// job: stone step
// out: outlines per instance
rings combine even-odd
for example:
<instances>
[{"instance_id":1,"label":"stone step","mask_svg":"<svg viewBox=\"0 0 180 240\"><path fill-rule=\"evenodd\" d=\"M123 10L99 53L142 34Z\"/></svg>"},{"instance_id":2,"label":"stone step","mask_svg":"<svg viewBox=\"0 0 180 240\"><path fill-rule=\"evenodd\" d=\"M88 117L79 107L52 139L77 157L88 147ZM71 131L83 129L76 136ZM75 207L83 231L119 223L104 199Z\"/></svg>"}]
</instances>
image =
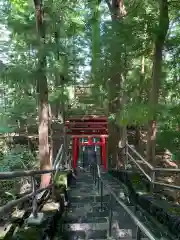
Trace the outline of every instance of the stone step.
<instances>
[{"instance_id":1,"label":"stone step","mask_svg":"<svg viewBox=\"0 0 180 240\"><path fill-rule=\"evenodd\" d=\"M67 223L94 223L92 222L99 223L104 223L108 224L109 218L109 210L106 210L102 212L98 211L84 212L86 211L75 211L71 213L68 213L66 217L64 217L64 222ZM134 223L131 219L127 214L123 214L123 212L120 212L119 214L115 212L113 212L113 221L115 221L119 224L121 228L125 229L129 229L129 227L132 231L133 236L135 236L136 231L136 227Z\"/></svg>"},{"instance_id":2,"label":"stone step","mask_svg":"<svg viewBox=\"0 0 180 240\"><path fill-rule=\"evenodd\" d=\"M100 209L101 205L101 198L98 196L96 196L91 199L87 199L87 202L86 200L85 202L86 198L85 199L79 198L75 198L75 201L71 202L70 203L69 207L72 209L73 208L83 208L87 206L95 207L99 207ZM113 206L113 210L119 211L123 209L122 208L116 200L114 199L112 206ZM109 196L104 196L103 199L102 205L107 207L108 209L109 207ZM132 210L130 211L135 211L135 207L133 206L128 202L126 202L126 205Z\"/></svg>"},{"instance_id":3,"label":"stone step","mask_svg":"<svg viewBox=\"0 0 180 240\"><path fill-rule=\"evenodd\" d=\"M85 182L86 183L92 183L93 181L93 177L90 175L84 174L86 175L79 177L80 176L76 176L76 182L79 183Z\"/></svg>"},{"instance_id":4,"label":"stone step","mask_svg":"<svg viewBox=\"0 0 180 240\"><path fill-rule=\"evenodd\" d=\"M89 218L86 216L80 216L82 217L74 216L66 216L63 222L66 223L70 224L71 222L71 224L74 223L72 224L79 223L95 223L93 222L102 223L108 223L108 218L106 217L102 218L104 217L95 217L97 216Z\"/></svg>"},{"instance_id":5,"label":"stone step","mask_svg":"<svg viewBox=\"0 0 180 240\"><path fill-rule=\"evenodd\" d=\"M64 224L64 231L67 232L85 232L85 235L83 235L87 237L83 238L84 239L107 239L108 237L108 230L109 226L108 222L104 223L103 223L97 222L99 223L80 223L68 224ZM120 229L118 223L115 221L113 221L112 230L112 237L115 239L122 239L127 238L131 239L133 238L132 231L131 229Z\"/></svg>"},{"instance_id":6,"label":"stone step","mask_svg":"<svg viewBox=\"0 0 180 240\"><path fill-rule=\"evenodd\" d=\"M69 231L63 234L64 236L63 240L86 240L84 239L89 240L87 239L96 240L102 240L107 239L107 230L99 230L95 231L89 230L91 231Z\"/></svg>"},{"instance_id":7,"label":"stone step","mask_svg":"<svg viewBox=\"0 0 180 240\"><path fill-rule=\"evenodd\" d=\"M99 207L100 209L101 205L101 202L89 202L83 203L79 202L81 203L77 202L71 202L69 206L71 209L74 208L82 208L86 206L95 207ZM109 204L104 202L103 201L102 206L107 207L109 206Z\"/></svg>"},{"instance_id":8,"label":"stone step","mask_svg":"<svg viewBox=\"0 0 180 240\"><path fill-rule=\"evenodd\" d=\"M103 204L103 208L101 210L100 206L93 206L90 204L86 204L85 206L81 206L69 208L66 214L70 216L71 215L83 216L96 217L96 216L99 217L107 217L109 214L108 206L104 205Z\"/></svg>"},{"instance_id":9,"label":"stone step","mask_svg":"<svg viewBox=\"0 0 180 240\"><path fill-rule=\"evenodd\" d=\"M104 178L103 181L109 185L119 188L122 188L122 186L121 182L114 179L111 177L107 177L109 178Z\"/></svg>"},{"instance_id":10,"label":"stone step","mask_svg":"<svg viewBox=\"0 0 180 240\"><path fill-rule=\"evenodd\" d=\"M80 181L76 181L75 183L72 183L74 184L70 186L73 188L74 187L80 186L78 187L85 186L94 186L94 184L93 180L89 181L91 180L88 181L84 180Z\"/></svg>"},{"instance_id":11,"label":"stone step","mask_svg":"<svg viewBox=\"0 0 180 240\"><path fill-rule=\"evenodd\" d=\"M68 223L64 224L64 227L65 231L90 231L103 230L107 230L109 225L107 221L103 221L105 222L99 222L95 223L97 222L80 223Z\"/></svg>"},{"instance_id":12,"label":"stone step","mask_svg":"<svg viewBox=\"0 0 180 240\"><path fill-rule=\"evenodd\" d=\"M112 236L110 238L108 235L108 231L106 230L98 230L78 231L63 231L63 234L59 232L53 239L54 240L86 240L84 239L89 240L115 240L119 239L124 240L136 240L136 237L129 236L129 237L125 234L129 232L129 233L131 232L125 229L121 229L120 231L119 229L119 235L115 235L117 234L114 232L112 232ZM142 237L141 240L148 240L148 238L144 237Z\"/></svg>"},{"instance_id":13,"label":"stone step","mask_svg":"<svg viewBox=\"0 0 180 240\"><path fill-rule=\"evenodd\" d=\"M95 189L89 189L89 190L88 194L86 191L79 189L77 190L76 190L72 192L69 193L69 197L72 198L72 201L77 201L76 197L77 199L78 197L78 201L83 201L84 198L86 198L85 201L88 197L92 198L95 197L99 195Z\"/></svg>"},{"instance_id":14,"label":"stone step","mask_svg":"<svg viewBox=\"0 0 180 240\"><path fill-rule=\"evenodd\" d=\"M87 213L87 217L89 218L96 217L108 217L109 215L109 211L101 211L103 212L100 211L98 212L91 212Z\"/></svg>"},{"instance_id":15,"label":"stone step","mask_svg":"<svg viewBox=\"0 0 180 240\"><path fill-rule=\"evenodd\" d=\"M71 195L73 197L70 197L72 203L77 203L75 202L82 203L89 203L100 202L101 200L101 198L97 192L96 191L96 195L88 195L88 197L86 193L86 196L76 195L78 196L73 196L73 192ZM103 195L103 202L107 202L105 203L109 202L109 195L105 195L104 197Z\"/></svg>"},{"instance_id":16,"label":"stone step","mask_svg":"<svg viewBox=\"0 0 180 240\"><path fill-rule=\"evenodd\" d=\"M121 185L119 184L106 181L103 181L109 186L110 186L114 188L118 188L120 191L122 189L123 190Z\"/></svg>"},{"instance_id":17,"label":"stone step","mask_svg":"<svg viewBox=\"0 0 180 240\"><path fill-rule=\"evenodd\" d=\"M71 184L71 189L73 189L77 187L84 187L85 186L90 187L94 187L94 184L92 180L90 181L92 182L82 182L84 181L80 182L77 182L72 185Z\"/></svg>"},{"instance_id":18,"label":"stone step","mask_svg":"<svg viewBox=\"0 0 180 240\"><path fill-rule=\"evenodd\" d=\"M64 219L64 223L69 223L67 224L74 223L81 223L85 224L96 223L106 223L108 226L109 228L109 216L106 215L106 217L102 217L102 213L101 216L97 217L96 213L94 216L82 216L70 215L65 217ZM129 218L130 217L125 215L121 216L121 215L117 217L113 216L113 222L114 222L123 229L131 229L132 231L133 236L135 236L136 232L136 227L132 220Z\"/></svg>"},{"instance_id":19,"label":"stone step","mask_svg":"<svg viewBox=\"0 0 180 240\"><path fill-rule=\"evenodd\" d=\"M98 194L97 188L97 184L95 188L91 174L81 171L77 173L77 179L75 184L71 185L69 193L70 199L70 206L63 218L64 226L64 234L66 234L65 238L61 239L93 239L100 240L107 239L111 240L116 239L131 240L135 239L136 231L136 227L134 223L129 216L115 200L113 200L113 215L112 238L108 237L109 221L109 193L108 189L105 185L107 184L120 198L126 199L125 195L125 191L122 184L115 179L110 175L106 173L102 174L103 179L105 183L103 191L103 207L102 212L100 207L101 205L101 198ZM130 206L131 209L134 213L134 207ZM148 240L145 237L144 240Z\"/></svg>"}]
</instances>

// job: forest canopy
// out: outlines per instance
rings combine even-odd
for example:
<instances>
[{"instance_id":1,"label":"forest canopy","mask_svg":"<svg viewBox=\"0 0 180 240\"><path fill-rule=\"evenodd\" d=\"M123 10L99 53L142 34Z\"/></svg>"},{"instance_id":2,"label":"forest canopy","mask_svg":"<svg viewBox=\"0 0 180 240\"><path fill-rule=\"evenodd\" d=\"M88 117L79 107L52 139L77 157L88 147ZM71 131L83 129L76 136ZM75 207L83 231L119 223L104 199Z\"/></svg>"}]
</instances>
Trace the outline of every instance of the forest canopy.
<instances>
[{"instance_id":1,"label":"forest canopy","mask_svg":"<svg viewBox=\"0 0 180 240\"><path fill-rule=\"evenodd\" d=\"M47 138L51 133L51 122L56 121L63 122L70 114L102 114L108 116L109 122L109 143L109 153L112 157L112 164L116 165L117 154L119 154L119 141L122 146L127 140L126 126L131 125L136 125L137 146L141 136L140 132L142 127L146 130L146 159L155 165L155 151L156 143L163 149L168 148L179 157L179 135L180 113L179 97L180 93L179 80L180 66L179 62L180 44L180 2L171 0L160 0L156 1L148 0L141 1L113 0L94 0L88 1L78 0L74 1L64 0L45 1L39 0L1 0L0 9L1 28L0 51L0 66L1 70L0 83L1 105L0 110L1 128L9 126L21 129L25 129L33 125L37 126L39 138L39 152L40 168L46 169L51 167L49 143L53 142ZM87 85L91 86L88 94L82 95L77 98L74 94L74 88L79 85Z\"/></svg>"}]
</instances>

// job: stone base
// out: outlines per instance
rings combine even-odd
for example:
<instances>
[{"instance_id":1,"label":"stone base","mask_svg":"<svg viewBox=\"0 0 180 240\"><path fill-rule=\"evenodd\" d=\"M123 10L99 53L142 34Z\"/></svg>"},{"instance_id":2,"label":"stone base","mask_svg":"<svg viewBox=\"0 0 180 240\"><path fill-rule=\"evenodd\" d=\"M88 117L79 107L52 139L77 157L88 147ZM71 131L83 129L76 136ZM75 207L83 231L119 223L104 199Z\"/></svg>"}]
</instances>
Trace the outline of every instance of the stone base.
<instances>
[{"instance_id":1,"label":"stone base","mask_svg":"<svg viewBox=\"0 0 180 240\"><path fill-rule=\"evenodd\" d=\"M4 224L6 225L0 227L0 239L4 239L6 237L6 233L7 235L8 233L11 229L13 225L14 224L9 223L8 224Z\"/></svg>"},{"instance_id":2,"label":"stone base","mask_svg":"<svg viewBox=\"0 0 180 240\"><path fill-rule=\"evenodd\" d=\"M27 223L29 225L41 225L44 219L44 213L40 212L38 213L36 219L33 215L32 213L27 220L26 224Z\"/></svg>"},{"instance_id":3,"label":"stone base","mask_svg":"<svg viewBox=\"0 0 180 240\"><path fill-rule=\"evenodd\" d=\"M60 207L60 204L52 201L50 201L46 203L43 207L41 211L45 213L46 212L54 212L59 211Z\"/></svg>"}]
</instances>

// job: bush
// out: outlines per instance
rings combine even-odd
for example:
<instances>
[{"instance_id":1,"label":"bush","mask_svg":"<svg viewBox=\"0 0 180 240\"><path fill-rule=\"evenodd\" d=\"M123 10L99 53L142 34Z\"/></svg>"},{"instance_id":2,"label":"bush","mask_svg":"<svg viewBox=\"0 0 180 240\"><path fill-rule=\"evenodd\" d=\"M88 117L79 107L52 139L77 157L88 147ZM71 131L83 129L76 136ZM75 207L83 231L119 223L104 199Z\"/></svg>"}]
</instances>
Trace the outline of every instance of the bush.
<instances>
[{"instance_id":1,"label":"bush","mask_svg":"<svg viewBox=\"0 0 180 240\"><path fill-rule=\"evenodd\" d=\"M16 145L14 148L8 151L1 156L3 156L0 160L0 171L2 172L20 170L28 170L33 169L37 167L37 162L32 152L25 147L20 145ZM0 196L1 202L0 200L0 205L4 204L18 195L23 185L28 184L26 183L30 181L28 177L22 177L24 178L19 178L8 180L0 181Z\"/></svg>"},{"instance_id":2,"label":"bush","mask_svg":"<svg viewBox=\"0 0 180 240\"><path fill-rule=\"evenodd\" d=\"M2 172L9 171L31 169L36 167L37 162L32 152L25 147L20 145L16 145L13 149L8 151L3 157L0 161L0 171Z\"/></svg>"}]
</instances>

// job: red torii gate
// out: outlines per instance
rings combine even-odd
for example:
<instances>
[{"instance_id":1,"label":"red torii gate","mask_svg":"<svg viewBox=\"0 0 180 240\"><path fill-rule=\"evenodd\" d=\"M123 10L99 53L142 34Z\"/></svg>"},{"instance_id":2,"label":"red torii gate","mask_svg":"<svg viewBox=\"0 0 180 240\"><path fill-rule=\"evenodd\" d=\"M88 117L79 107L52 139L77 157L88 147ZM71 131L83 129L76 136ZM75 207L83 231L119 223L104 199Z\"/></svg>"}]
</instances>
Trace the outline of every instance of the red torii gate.
<instances>
[{"instance_id":1,"label":"red torii gate","mask_svg":"<svg viewBox=\"0 0 180 240\"><path fill-rule=\"evenodd\" d=\"M66 134L71 135L73 143L72 147L73 163L73 167L76 168L79 154L79 146L85 146L89 145L94 146L101 146L101 158L102 162L101 163L104 167L104 169L107 169L107 162L106 149L108 133L108 121L107 117L99 116L88 116L82 117L84 116L80 116L78 117L73 117L68 119L65 124L66 128ZM88 138L88 142L80 142L80 138ZM98 138L101 139L97 142L93 142L93 138Z\"/></svg>"}]
</instances>

